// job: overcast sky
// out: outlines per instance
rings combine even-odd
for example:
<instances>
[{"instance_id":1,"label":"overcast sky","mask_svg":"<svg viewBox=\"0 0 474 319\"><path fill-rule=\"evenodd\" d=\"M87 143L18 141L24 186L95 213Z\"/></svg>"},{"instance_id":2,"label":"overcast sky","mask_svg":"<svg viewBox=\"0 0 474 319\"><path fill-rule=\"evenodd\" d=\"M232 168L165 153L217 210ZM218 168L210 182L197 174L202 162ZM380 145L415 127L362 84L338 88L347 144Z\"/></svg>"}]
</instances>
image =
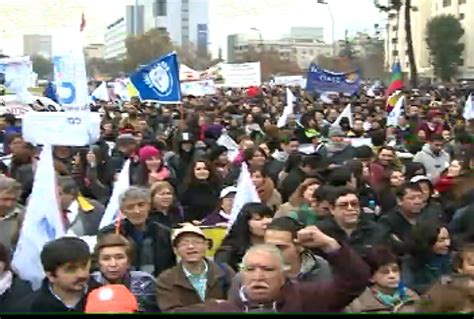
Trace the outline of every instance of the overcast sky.
<instances>
[{"instance_id":1,"label":"overcast sky","mask_svg":"<svg viewBox=\"0 0 474 319\"><path fill-rule=\"evenodd\" d=\"M317 0L210 0L210 24L209 28L211 48L215 55L219 47L226 48L226 35L234 33L249 33L251 28L257 28L261 31L264 38L278 38L289 32L290 26L307 26L324 27L326 41L331 41L331 20L327 5L317 4ZM0 46L8 42L14 53L21 54L22 33L41 32L50 32L67 24L78 25L80 21L80 13L84 10L87 21L87 38L89 42L103 42L103 35L105 26L124 14L124 5L133 3L133 0L0 0L2 11L0 15ZM351 33L358 31L366 31L373 32L373 24L378 23L383 24L383 17L375 8L372 0L328 0L334 17L336 38L342 38L346 29Z\"/></svg>"}]
</instances>

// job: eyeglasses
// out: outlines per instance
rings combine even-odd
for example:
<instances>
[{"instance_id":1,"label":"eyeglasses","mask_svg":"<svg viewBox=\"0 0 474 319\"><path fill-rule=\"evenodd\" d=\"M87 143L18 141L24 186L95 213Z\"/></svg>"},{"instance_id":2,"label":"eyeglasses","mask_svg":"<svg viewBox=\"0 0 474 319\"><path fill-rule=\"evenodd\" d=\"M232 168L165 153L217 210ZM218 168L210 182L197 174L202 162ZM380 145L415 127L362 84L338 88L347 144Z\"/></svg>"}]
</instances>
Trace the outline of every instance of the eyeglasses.
<instances>
[{"instance_id":1,"label":"eyeglasses","mask_svg":"<svg viewBox=\"0 0 474 319\"><path fill-rule=\"evenodd\" d=\"M178 243L178 247L188 247L192 245L193 246L200 246L206 244L206 241L202 240L182 240Z\"/></svg>"},{"instance_id":2,"label":"eyeglasses","mask_svg":"<svg viewBox=\"0 0 474 319\"><path fill-rule=\"evenodd\" d=\"M360 205L358 201L351 201L349 202L344 202L335 204L336 207L343 209L348 209L349 207L354 208L360 208Z\"/></svg>"}]
</instances>

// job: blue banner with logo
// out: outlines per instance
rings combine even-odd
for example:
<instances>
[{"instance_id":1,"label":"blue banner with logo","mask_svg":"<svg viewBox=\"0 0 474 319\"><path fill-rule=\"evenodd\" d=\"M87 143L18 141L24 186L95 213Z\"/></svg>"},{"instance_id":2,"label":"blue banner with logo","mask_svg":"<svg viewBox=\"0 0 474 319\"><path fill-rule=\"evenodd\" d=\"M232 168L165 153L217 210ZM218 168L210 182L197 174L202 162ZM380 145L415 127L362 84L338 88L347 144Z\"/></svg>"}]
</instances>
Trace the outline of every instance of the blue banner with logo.
<instances>
[{"instance_id":1,"label":"blue banner with logo","mask_svg":"<svg viewBox=\"0 0 474 319\"><path fill-rule=\"evenodd\" d=\"M358 91L360 87L361 78L358 71L345 73L337 73L322 69L315 64L311 64L308 72L307 79L306 90L316 92L320 94L324 92L337 92L352 95Z\"/></svg>"},{"instance_id":2,"label":"blue banner with logo","mask_svg":"<svg viewBox=\"0 0 474 319\"><path fill-rule=\"evenodd\" d=\"M177 103L181 102L181 96L178 61L176 53L172 53L161 57L147 65L139 69L138 71L131 75L130 79L137 90L141 100L151 100L158 101L161 103Z\"/></svg>"}]
</instances>

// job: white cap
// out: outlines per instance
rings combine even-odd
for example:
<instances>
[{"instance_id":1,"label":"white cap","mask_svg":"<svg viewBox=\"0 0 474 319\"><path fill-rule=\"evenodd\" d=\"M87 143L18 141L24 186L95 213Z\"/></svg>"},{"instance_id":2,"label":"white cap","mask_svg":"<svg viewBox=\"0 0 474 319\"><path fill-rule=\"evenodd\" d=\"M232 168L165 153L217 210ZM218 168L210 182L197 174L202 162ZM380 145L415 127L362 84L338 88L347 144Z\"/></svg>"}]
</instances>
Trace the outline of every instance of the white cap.
<instances>
[{"instance_id":1,"label":"white cap","mask_svg":"<svg viewBox=\"0 0 474 319\"><path fill-rule=\"evenodd\" d=\"M184 223L182 227L175 229L172 234L171 238L173 245L174 245L177 238L181 235L186 233L190 233L195 234L202 237L206 240L206 237L202 230L197 226L194 225L190 223Z\"/></svg>"},{"instance_id":2,"label":"white cap","mask_svg":"<svg viewBox=\"0 0 474 319\"><path fill-rule=\"evenodd\" d=\"M233 186L228 186L221 190L220 195L220 199L224 198L230 195L231 194L233 194L237 193L237 188Z\"/></svg>"}]
</instances>

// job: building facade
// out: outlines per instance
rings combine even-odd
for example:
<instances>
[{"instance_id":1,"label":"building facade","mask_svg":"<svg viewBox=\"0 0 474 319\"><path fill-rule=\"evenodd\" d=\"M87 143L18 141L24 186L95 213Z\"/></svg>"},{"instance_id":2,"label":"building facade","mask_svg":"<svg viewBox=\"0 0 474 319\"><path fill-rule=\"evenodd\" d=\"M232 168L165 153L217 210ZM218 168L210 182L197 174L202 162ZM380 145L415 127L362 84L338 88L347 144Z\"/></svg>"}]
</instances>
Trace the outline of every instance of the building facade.
<instances>
[{"instance_id":1,"label":"building facade","mask_svg":"<svg viewBox=\"0 0 474 319\"><path fill-rule=\"evenodd\" d=\"M105 45L103 44L88 44L84 49L84 54L86 59L103 59L105 54Z\"/></svg>"},{"instance_id":2,"label":"building facade","mask_svg":"<svg viewBox=\"0 0 474 319\"><path fill-rule=\"evenodd\" d=\"M50 35L27 34L23 36L23 54L29 56L40 55L48 59L52 58L52 36Z\"/></svg>"},{"instance_id":3,"label":"building facade","mask_svg":"<svg viewBox=\"0 0 474 319\"><path fill-rule=\"evenodd\" d=\"M331 44L327 44L322 41L322 36L312 34L312 36L304 35L306 36L296 35L292 31L290 35L278 40L268 40L261 38L256 38L255 32L247 34L237 34L229 35L227 39L227 62L232 63L242 61L246 53L250 50L257 52L263 52L276 51L282 60L294 61L302 69L308 68L312 61L316 61L319 56L331 56L332 52ZM310 28L320 30L322 34L322 28Z\"/></svg>"},{"instance_id":4,"label":"building facade","mask_svg":"<svg viewBox=\"0 0 474 319\"><path fill-rule=\"evenodd\" d=\"M168 32L172 42L180 46L185 46L190 44L197 49L197 53L203 55L207 54L208 49L209 15L209 0L136 0L136 4L144 6L144 27L146 31L156 28L161 29Z\"/></svg>"},{"instance_id":5,"label":"building facade","mask_svg":"<svg viewBox=\"0 0 474 319\"><path fill-rule=\"evenodd\" d=\"M418 9L411 13L412 36L416 63L419 75L423 78L434 78L433 68L430 63L430 57L426 42L426 27L431 18L441 15L450 14L458 18L464 29L465 33L460 41L464 43L465 47L463 55L462 63L459 67L458 79L474 79L474 42L470 40L474 35L474 1L468 0L413 0L413 5ZM385 50L385 64L388 71L394 62L399 61L403 71L409 73L410 67L407 51L406 35L404 26L405 22L404 17L404 8L403 6L400 15L392 14L387 23Z\"/></svg>"},{"instance_id":6,"label":"building facade","mask_svg":"<svg viewBox=\"0 0 474 319\"><path fill-rule=\"evenodd\" d=\"M115 59L120 60L125 58L126 54L126 39L130 36L135 36L143 34L145 30L144 25L144 14L145 8L142 6L127 6L124 17L118 19L106 27L105 38L104 58L107 60Z\"/></svg>"}]
</instances>

